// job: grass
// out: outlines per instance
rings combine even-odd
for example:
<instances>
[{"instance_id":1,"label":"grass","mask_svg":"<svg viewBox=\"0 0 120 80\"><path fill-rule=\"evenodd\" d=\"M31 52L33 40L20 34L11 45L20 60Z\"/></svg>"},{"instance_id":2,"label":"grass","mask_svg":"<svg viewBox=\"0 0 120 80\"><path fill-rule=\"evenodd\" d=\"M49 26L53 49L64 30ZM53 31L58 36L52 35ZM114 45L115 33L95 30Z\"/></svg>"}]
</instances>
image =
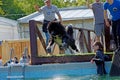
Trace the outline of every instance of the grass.
<instances>
[{"instance_id":1,"label":"grass","mask_svg":"<svg viewBox=\"0 0 120 80\"><path fill-rule=\"evenodd\" d=\"M77 56L83 55L87 55L85 56L91 55L95 55L95 53L79 53L75 54L63 54L51 55L41 55L38 57L54 57L52 56L57 57L70 56L75 56L79 55ZM113 54L113 52L105 52L105 54L109 54L107 55L112 54Z\"/></svg>"}]
</instances>

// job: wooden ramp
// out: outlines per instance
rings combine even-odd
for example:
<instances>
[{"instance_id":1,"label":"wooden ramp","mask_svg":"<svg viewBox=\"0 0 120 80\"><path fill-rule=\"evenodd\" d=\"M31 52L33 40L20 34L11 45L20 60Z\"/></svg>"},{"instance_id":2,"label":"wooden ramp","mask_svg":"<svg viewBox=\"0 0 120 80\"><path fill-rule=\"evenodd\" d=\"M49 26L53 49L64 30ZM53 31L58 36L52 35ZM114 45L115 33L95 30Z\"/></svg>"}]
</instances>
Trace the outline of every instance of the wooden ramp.
<instances>
[{"instance_id":1,"label":"wooden ramp","mask_svg":"<svg viewBox=\"0 0 120 80\"><path fill-rule=\"evenodd\" d=\"M38 25L37 27L37 22L33 20L30 20L29 23L30 39L30 43L31 57L31 64L33 65L37 64L52 63L59 63L74 62L81 62L82 60L85 61L91 61L89 60L93 57L91 56L87 57L86 55L82 56L82 55L77 56L79 55L65 56L49 56L41 57L43 56L38 56L38 49L39 51L37 43L37 38L38 36L40 43L41 41L41 45L42 45L44 50L46 53L47 55L46 49L45 40L44 42L43 36L42 36L40 31L39 30ZM84 50L82 52L86 51L85 50L89 52L89 53L92 52L91 47L91 39L90 35L92 31L92 33L95 31L91 30L82 28L73 27L74 30L75 28L78 32L80 34L77 36L78 40L78 48L79 46L80 50ZM53 51L54 53L54 48ZM85 35L86 33L86 37ZM60 51L59 52L60 54Z\"/></svg>"},{"instance_id":2,"label":"wooden ramp","mask_svg":"<svg viewBox=\"0 0 120 80\"><path fill-rule=\"evenodd\" d=\"M113 60L110 72L110 76L120 76L120 48L116 50L113 57Z\"/></svg>"}]
</instances>

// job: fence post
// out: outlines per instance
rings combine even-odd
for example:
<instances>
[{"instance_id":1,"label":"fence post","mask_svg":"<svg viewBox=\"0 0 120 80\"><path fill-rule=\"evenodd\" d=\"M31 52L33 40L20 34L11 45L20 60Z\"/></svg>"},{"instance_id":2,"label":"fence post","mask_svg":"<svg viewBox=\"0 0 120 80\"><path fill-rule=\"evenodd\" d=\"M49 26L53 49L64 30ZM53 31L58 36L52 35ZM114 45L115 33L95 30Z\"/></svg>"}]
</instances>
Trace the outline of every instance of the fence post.
<instances>
[{"instance_id":1,"label":"fence post","mask_svg":"<svg viewBox=\"0 0 120 80\"><path fill-rule=\"evenodd\" d=\"M36 58L38 53L37 42L37 36L35 30L36 32L36 22L34 20L30 20L29 22L29 26L30 36L30 42L31 56L31 64L35 64L36 60L35 58Z\"/></svg>"}]
</instances>

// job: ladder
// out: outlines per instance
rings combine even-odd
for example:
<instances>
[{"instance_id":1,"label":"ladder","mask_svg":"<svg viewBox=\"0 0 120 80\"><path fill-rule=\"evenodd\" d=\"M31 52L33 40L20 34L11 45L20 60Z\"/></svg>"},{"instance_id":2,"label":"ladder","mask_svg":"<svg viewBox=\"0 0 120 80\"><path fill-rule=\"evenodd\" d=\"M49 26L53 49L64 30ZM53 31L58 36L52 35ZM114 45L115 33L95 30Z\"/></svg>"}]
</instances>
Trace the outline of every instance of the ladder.
<instances>
[{"instance_id":1,"label":"ladder","mask_svg":"<svg viewBox=\"0 0 120 80\"><path fill-rule=\"evenodd\" d=\"M7 78L8 80L10 80L10 79L20 79L20 80L22 79L22 80L24 80L25 77L25 65L23 64L21 65L22 64L10 65L8 66L8 75ZM17 75L15 73L13 74L13 72L15 72L15 71L13 71L14 69L19 69L19 71L17 73L19 73L19 75L18 74ZM19 71L21 71L20 73ZM21 70L20 70L21 67ZM20 74L21 73L21 74Z\"/></svg>"},{"instance_id":2,"label":"ladder","mask_svg":"<svg viewBox=\"0 0 120 80\"><path fill-rule=\"evenodd\" d=\"M14 51L12 47L10 50L10 63L8 65L8 74L7 78L8 80L13 79L20 79L24 80L25 74L25 64L11 64L12 56L12 55ZM17 74L20 70L21 71L21 75L17 75L14 73L13 72L16 72L14 69L18 70ZM22 68L21 69L21 70L18 69ZM14 70L15 71L13 71L13 70ZM16 75L13 75L14 74Z\"/></svg>"}]
</instances>

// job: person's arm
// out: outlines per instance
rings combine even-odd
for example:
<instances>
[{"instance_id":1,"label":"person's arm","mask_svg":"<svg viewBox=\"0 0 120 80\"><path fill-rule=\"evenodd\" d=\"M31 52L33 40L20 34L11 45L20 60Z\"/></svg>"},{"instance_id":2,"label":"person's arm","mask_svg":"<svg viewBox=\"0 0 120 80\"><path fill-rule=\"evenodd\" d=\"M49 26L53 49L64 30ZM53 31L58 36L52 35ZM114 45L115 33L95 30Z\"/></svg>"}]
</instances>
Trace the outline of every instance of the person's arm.
<instances>
[{"instance_id":1,"label":"person's arm","mask_svg":"<svg viewBox=\"0 0 120 80\"><path fill-rule=\"evenodd\" d=\"M89 2L89 0L86 0L86 4L88 8L92 9L92 6Z\"/></svg>"},{"instance_id":2,"label":"person's arm","mask_svg":"<svg viewBox=\"0 0 120 80\"><path fill-rule=\"evenodd\" d=\"M98 58L93 58L93 61L104 61L102 59Z\"/></svg>"},{"instance_id":3,"label":"person's arm","mask_svg":"<svg viewBox=\"0 0 120 80\"><path fill-rule=\"evenodd\" d=\"M62 23L62 18L60 13L57 7L58 6L55 6L55 10L57 15L60 22Z\"/></svg>"},{"instance_id":4,"label":"person's arm","mask_svg":"<svg viewBox=\"0 0 120 80\"><path fill-rule=\"evenodd\" d=\"M34 9L39 12L40 12L40 7L38 5L34 5Z\"/></svg>"},{"instance_id":5,"label":"person's arm","mask_svg":"<svg viewBox=\"0 0 120 80\"><path fill-rule=\"evenodd\" d=\"M108 20L107 10L104 10L104 17L106 26L109 27L110 25L110 24Z\"/></svg>"},{"instance_id":6,"label":"person's arm","mask_svg":"<svg viewBox=\"0 0 120 80\"><path fill-rule=\"evenodd\" d=\"M62 18L60 14L57 14L60 22L62 23Z\"/></svg>"},{"instance_id":7,"label":"person's arm","mask_svg":"<svg viewBox=\"0 0 120 80\"><path fill-rule=\"evenodd\" d=\"M104 61L100 58L92 58L90 62L93 63L95 62L93 61L102 62Z\"/></svg>"}]
</instances>

